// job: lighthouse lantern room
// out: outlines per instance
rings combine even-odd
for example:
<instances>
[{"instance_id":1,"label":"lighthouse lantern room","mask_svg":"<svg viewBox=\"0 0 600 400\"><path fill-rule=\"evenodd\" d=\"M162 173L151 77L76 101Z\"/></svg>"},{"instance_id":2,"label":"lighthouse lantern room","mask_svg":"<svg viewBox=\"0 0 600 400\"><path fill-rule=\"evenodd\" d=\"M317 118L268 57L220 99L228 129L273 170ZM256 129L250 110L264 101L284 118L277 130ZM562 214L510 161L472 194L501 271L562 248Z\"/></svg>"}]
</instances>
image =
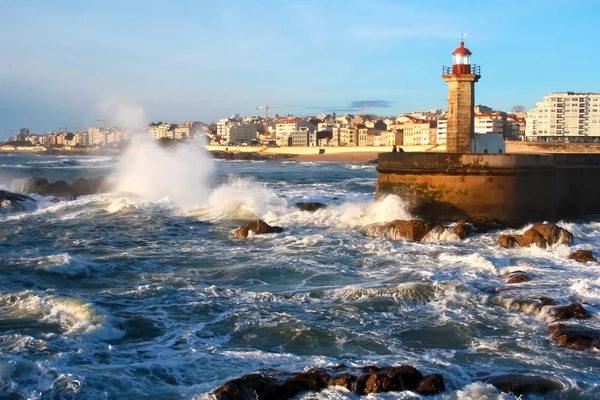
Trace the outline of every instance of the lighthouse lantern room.
<instances>
[{"instance_id":1,"label":"lighthouse lantern room","mask_svg":"<svg viewBox=\"0 0 600 400\"><path fill-rule=\"evenodd\" d=\"M470 59L471 53L468 49L464 47L464 41L461 41L459 47L452 53L453 61L452 67L448 67L444 66L442 70L442 77L448 84L447 136L446 143L446 151L454 153L471 153L474 130L474 84L480 79L480 71L478 66L472 65Z\"/></svg>"}]
</instances>

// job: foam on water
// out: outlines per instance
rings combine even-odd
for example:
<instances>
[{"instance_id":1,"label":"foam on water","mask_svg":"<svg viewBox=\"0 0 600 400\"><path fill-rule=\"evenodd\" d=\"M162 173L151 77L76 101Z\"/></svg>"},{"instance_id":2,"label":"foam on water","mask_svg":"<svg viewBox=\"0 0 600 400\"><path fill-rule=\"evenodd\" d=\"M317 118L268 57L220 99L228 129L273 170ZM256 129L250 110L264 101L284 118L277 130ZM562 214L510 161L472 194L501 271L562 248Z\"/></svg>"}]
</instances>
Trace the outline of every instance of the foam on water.
<instances>
[{"instance_id":1,"label":"foam on water","mask_svg":"<svg viewBox=\"0 0 600 400\"><path fill-rule=\"evenodd\" d=\"M104 340L119 339L125 333L114 325L119 322L103 309L83 300L71 298L57 297L51 295L41 295L31 291L26 291L14 294L0 294L0 313L16 318L36 318L43 323L56 324L68 335L91 335Z\"/></svg>"},{"instance_id":2,"label":"foam on water","mask_svg":"<svg viewBox=\"0 0 600 400\"><path fill-rule=\"evenodd\" d=\"M136 136L120 159L113 176L115 182L115 190L134 194L147 201L158 201L162 199L168 199L178 206L185 209L205 204L209 196L208 191L209 180L212 174L214 166L211 157L200 142L192 142L169 149L161 148L158 143L146 136Z\"/></svg>"}]
</instances>

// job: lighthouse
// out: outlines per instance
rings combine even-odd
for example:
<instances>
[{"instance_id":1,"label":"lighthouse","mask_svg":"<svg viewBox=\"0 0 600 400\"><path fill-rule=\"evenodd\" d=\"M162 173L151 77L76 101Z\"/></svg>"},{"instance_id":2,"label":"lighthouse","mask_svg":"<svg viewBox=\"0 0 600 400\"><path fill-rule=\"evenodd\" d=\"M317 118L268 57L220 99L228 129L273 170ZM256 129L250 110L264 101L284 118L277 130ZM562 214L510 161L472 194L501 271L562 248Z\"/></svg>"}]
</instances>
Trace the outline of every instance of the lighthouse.
<instances>
[{"instance_id":1,"label":"lighthouse","mask_svg":"<svg viewBox=\"0 0 600 400\"><path fill-rule=\"evenodd\" d=\"M472 53L464 46L464 41L460 41L460 45L452 54L452 67L443 66L442 71L442 77L448 84L447 136L446 151L452 153L471 153L474 130L474 84L480 79L480 70L479 66L471 64L470 58Z\"/></svg>"}]
</instances>

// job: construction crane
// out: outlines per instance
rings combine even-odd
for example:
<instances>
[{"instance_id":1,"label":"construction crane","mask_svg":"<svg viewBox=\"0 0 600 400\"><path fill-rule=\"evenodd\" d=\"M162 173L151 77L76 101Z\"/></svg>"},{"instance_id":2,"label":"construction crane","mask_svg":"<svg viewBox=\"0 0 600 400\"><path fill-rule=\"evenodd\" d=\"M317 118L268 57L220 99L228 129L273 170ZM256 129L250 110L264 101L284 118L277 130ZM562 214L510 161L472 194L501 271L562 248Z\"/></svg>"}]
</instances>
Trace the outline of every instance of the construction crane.
<instances>
[{"instance_id":1,"label":"construction crane","mask_svg":"<svg viewBox=\"0 0 600 400\"><path fill-rule=\"evenodd\" d=\"M299 106L287 105L283 105L274 106L266 105L264 106L259 106L255 108L258 110L265 110L265 127L264 134L265 138L271 138L268 131L269 115L269 110L275 108L284 108L297 107Z\"/></svg>"},{"instance_id":2,"label":"construction crane","mask_svg":"<svg viewBox=\"0 0 600 400\"><path fill-rule=\"evenodd\" d=\"M269 138L270 136L268 131L269 115L269 109L272 108L271 106L268 105L264 106L260 106L255 108L258 110L264 109L265 111L265 117L264 136L265 138Z\"/></svg>"}]
</instances>

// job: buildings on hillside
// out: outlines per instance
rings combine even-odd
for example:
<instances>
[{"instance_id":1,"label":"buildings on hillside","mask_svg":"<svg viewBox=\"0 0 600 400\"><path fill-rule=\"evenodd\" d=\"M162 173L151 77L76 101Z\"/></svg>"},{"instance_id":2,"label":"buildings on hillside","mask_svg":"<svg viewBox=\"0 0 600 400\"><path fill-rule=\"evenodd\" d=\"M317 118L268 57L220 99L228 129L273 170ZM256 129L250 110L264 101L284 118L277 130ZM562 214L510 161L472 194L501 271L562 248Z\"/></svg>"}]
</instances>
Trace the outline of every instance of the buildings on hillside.
<instances>
[{"instance_id":1,"label":"buildings on hillside","mask_svg":"<svg viewBox=\"0 0 600 400\"><path fill-rule=\"evenodd\" d=\"M552 92L527 113L527 122L525 130L525 137L527 141L538 141L549 142L553 141L576 142L600 142L600 93Z\"/></svg>"}]
</instances>

